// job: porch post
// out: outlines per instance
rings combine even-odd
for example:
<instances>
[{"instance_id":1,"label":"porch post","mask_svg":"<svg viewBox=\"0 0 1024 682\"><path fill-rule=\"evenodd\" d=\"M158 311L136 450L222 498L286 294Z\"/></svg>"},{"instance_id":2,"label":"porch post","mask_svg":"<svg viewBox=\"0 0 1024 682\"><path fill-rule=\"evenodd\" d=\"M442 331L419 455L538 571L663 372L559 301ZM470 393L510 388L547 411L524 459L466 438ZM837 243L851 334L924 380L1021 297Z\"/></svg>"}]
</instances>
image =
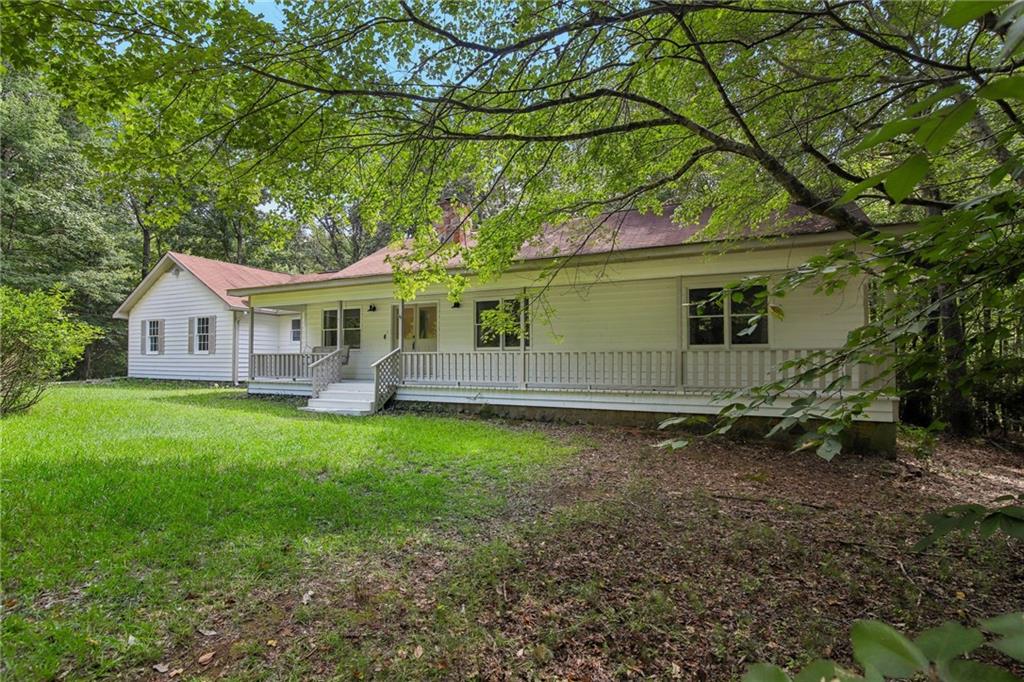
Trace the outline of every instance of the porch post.
<instances>
[{"instance_id":1,"label":"porch post","mask_svg":"<svg viewBox=\"0 0 1024 682\"><path fill-rule=\"evenodd\" d=\"M675 381L677 389L684 388L685 365L684 356L684 311L683 307L684 303L682 277L676 277L676 326L677 330L676 337L676 348L674 365Z\"/></svg>"},{"instance_id":2,"label":"porch post","mask_svg":"<svg viewBox=\"0 0 1024 682\"><path fill-rule=\"evenodd\" d=\"M397 328L398 340L397 348L404 351L404 299L399 299Z\"/></svg>"},{"instance_id":3,"label":"porch post","mask_svg":"<svg viewBox=\"0 0 1024 682\"><path fill-rule=\"evenodd\" d=\"M255 378L254 369L254 340L255 318L255 310L251 303L248 307L249 323L248 346L248 372L250 381Z\"/></svg>"},{"instance_id":4,"label":"porch post","mask_svg":"<svg viewBox=\"0 0 1024 682\"><path fill-rule=\"evenodd\" d=\"M239 362L239 323L237 310L231 310L231 357L232 369L231 373L233 386L237 386L239 382L238 368Z\"/></svg>"},{"instance_id":5,"label":"porch post","mask_svg":"<svg viewBox=\"0 0 1024 682\"><path fill-rule=\"evenodd\" d=\"M337 324L336 322L337 331L337 340L336 349L340 349L342 346L342 337L343 323L342 321L344 308L343 307L343 301L339 299L338 303Z\"/></svg>"},{"instance_id":6,"label":"porch post","mask_svg":"<svg viewBox=\"0 0 1024 682\"><path fill-rule=\"evenodd\" d=\"M308 304L304 304L300 313L300 340L299 351L300 353L305 352L305 348L309 347L312 351L312 346L308 342Z\"/></svg>"},{"instance_id":7,"label":"porch post","mask_svg":"<svg viewBox=\"0 0 1024 682\"><path fill-rule=\"evenodd\" d=\"M524 286L522 293L522 297L519 306L519 326L520 358L521 374L519 383L521 388L526 388L527 370L526 341L526 329L525 320L526 322L527 291Z\"/></svg>"}]
</instances>

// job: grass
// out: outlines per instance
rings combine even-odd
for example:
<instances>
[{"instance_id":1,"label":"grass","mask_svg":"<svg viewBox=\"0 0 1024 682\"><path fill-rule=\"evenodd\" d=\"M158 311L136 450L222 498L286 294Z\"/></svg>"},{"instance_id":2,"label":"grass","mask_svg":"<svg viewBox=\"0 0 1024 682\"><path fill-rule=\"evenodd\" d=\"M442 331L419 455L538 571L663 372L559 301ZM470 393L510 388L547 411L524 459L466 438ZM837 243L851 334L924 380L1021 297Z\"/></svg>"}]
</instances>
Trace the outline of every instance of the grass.
<instances>
[{"instance_id":1,"label":"grass","mask_svg":"<svg viewBox=\"0 0 1024 682\"><path fill-rule=\"evenodd\" d=\"M168 642L188 641L211 608L244 609L245 596L298 581L320 562L340 555L353 556L412 539L428 528L459 527L500 511L509 486L530 478L569 451L542 436L473 421L404 415L354 419L300 414L292 404L246 398L241 391L153 384L56 387L31 412L2 421L3 649L5 672L12 679L45 679L70 671L75 678L98 677L157 661Z\"/></svg>"},{"instance_id":2,"label":"grass","mask_svg":"<svg viewBox=\"0 0 1024 682\"><path fill-rule=\"evenodd\" d=\"M795 670L820 655L852 665L849 626L858 618L878 618L914 634L947 620L971 623L1024 605L1024 545L1005 537L949 537L922 555L910 549L926 530L920 514L957 502L988 501L999 494L1024 491L1024 472L1018 455L972 443L943 446L926 462L906 452L896 462L846 456L829 463L752 442L704 441L682 452L649 447L665 435L638 429L544 427L543 432L478 421L393 414L355 420L299 414L290 403L248 399L238 391L151 384L56 388L32 413L2 421L3 676L12 679L152 677L154 664L176 679L273 680L342 679L737 679L751 661L769 661ZM978 658L1007 666L993 649Z\"/></svg>"}]
</instances>

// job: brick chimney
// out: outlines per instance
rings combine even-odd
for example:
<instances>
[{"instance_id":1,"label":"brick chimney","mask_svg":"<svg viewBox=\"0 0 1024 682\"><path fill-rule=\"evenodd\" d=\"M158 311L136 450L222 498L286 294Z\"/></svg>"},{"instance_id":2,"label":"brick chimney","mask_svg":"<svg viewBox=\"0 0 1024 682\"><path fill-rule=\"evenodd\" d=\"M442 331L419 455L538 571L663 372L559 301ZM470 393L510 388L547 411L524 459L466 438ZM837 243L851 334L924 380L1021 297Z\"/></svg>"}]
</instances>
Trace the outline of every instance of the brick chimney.
<instances>
[{"instance_id":1,"label":"brick chimney","mask_svg":"<svg viewBox=\"0 0 1024 682\"><path fill-rule=\"evenodd\" d=\"M439 237L443 242L464 245L466 241L466 235L468 231L468 220L463 214L458 203L449 198L445 198L439 202L442 212L442 217L436 226Z\"/></svg>"}]
</instances>

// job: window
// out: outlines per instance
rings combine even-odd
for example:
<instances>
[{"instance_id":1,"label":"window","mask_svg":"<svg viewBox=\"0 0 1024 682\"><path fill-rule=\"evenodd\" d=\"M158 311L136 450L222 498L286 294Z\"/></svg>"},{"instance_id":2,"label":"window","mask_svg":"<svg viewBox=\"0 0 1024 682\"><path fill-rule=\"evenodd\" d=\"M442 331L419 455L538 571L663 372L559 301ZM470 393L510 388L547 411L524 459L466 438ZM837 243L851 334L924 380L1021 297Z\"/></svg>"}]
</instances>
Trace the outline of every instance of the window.
<instances>
[{"instance_id":1,"label":"window","mask_svg":"<svg viewBox=\"0 0 1024 682\"><path fill-rule=\"evenodd\" d=\"M290 338L292 342L301 342L301 318L295 318L290 321Z\"/></svg>"},{"instance_id":2,"label":"window","mask_svg":"<svg viewBox=\"0 0 1024 682\"><path fill-rule=\"evenodd\" d=\"M357 349L360 347L361 335L360 325L361 311L359 308L352 308L343 310L343 345Z\"/></svg>"},{"instance_id":3,"label":"window","mask_svg":"<svg viewBox=\"0 0 1024 682\"><path fill-rule=\"evenodd\" d=\"M722 288L700 288L690 289L688 298L689 340L690 345L725 345L727 337L731 345L752 345L768 343L766 287L762 286L752 286L744 290L732 292L731 296L722 296Z\"/></svg>"},{"instance_id":4,"label":"window","mask_svg":"<svg viewBox=\"0 0 1024 682\"><path fill-rule=\"evenodd\" d=\"M416 308L417 314L417 321L416 340L432 340L436 345L437 331L437 305L423 305Z\"/></svg>"},{"instance_id":5,"label":"window","mask_svg":"<svg viewBox=\"0 0 1024 682\"><path fill-rule=\"evenodd\" d=\"M210 317L197 317L195 323L195 348L197 353L208 353L210 349Z\"/></svg>"},{"instance_id":6,"label":"window","mask_svg":"<svg viewBox=\"0 0 1024 682\"><path fill-rule=\"evenodd\" d=\"M694 345L718 345L724 343L724 314L722 298L712 299L721 293L721 288L700 288L689 290L689 344Z\"/></svg>"},{"instance_id":7,"label":"window","mask_svg":"<svg viewBox=\"0 0 1024 682\"><path fill-rule=\"evenodd\" d=\"M733 292L730 308L731 343L737 345L768 344L767 314L767 296L765 287L757 286Z\"/></svg>"},{"instance_id":8,"label":"window","mask_svg":"<svg viewBox=\"0 0 1024 682\"><path fill-rule=\"evenodd\" d=\"M520 345L519 324L522 303L519 298L482 301L477 301L475 305L475 347L483 349L518 349ZM505 319L513 323L514 327L502 332L498 332L487 327L485 320L492 315L496 315L498 310L507 315ZM525 346L529 348L529 312L528 307L523 311L523 331L525 331Z\"/></svg>"},{"instance_id":9,"label":"window","mask_svg":"<svg viewBox=\"0 0 1024 682\"><path fill-rule=\"evenodd\" d=\"M338 345L338 313L337 309L323 310L322 321L322 346L335 347Z\"/></svg>"},{"instance_id":10,"label":"window","mask_svg":"<svg viewBox=\"0 0 1024 682\"><path fill-rule=\"evenodd\" d=\"M147 323L147 354L158 354L160 351L160 320L149 320Z\"/></svg>"}]
</instances>

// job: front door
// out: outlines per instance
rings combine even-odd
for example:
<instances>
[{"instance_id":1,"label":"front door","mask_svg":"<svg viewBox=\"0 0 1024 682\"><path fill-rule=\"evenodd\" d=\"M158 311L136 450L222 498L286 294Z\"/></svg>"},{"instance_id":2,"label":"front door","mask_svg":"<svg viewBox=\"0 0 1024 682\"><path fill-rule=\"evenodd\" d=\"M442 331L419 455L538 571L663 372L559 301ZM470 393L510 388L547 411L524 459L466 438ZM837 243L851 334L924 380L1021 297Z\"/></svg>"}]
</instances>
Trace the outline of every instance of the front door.
<instances>
[{"instance_id":1,"label":"front door","mask_svg":"<svg viewBox=\"0 0 1024 682\"><path fill-rule=\"evenodd\" d=\"M404 339L403 346L405 351L436 352L438 331L437 318L437 304L408 304L404 307L403 332ZM398 306L392 306L392 339L398 339Z\"/></svg>"}]
</instances>

